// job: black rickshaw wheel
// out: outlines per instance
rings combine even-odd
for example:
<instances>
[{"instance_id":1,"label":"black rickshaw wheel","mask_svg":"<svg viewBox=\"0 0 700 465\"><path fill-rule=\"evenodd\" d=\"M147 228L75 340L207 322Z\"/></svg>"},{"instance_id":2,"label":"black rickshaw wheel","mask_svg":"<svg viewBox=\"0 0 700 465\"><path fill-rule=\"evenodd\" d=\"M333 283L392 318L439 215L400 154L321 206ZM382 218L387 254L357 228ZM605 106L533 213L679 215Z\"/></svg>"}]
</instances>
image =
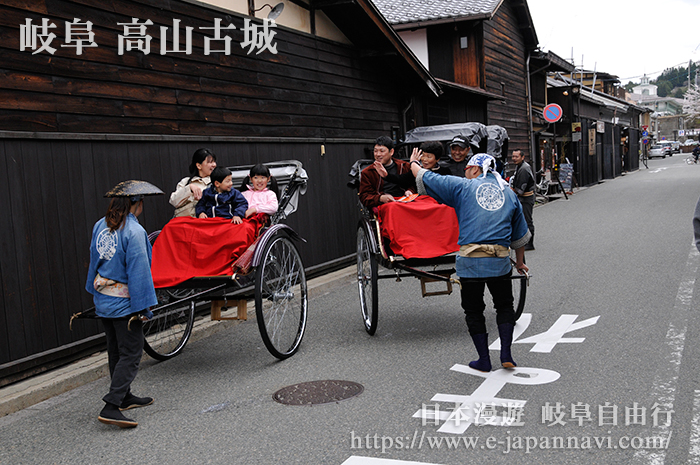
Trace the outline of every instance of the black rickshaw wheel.
<instances>
[{"instance_id":1,"label":"black rickshaw wheel","mask_svg":"<svg viewBox=\"0 0 700 465\"><path fill-rule=\"evenodd\" d=\"M374 335L376 331L378 322L378 265L376 257L371 251L368 237L365 228L359 226L357 234L357 276L359 296L364 327L368 334Z\"/></svg>"},{"instance_id":2,"label":"black rickshaw wheel","mask_svg":"<svg viewBox=\"0 0 700 465\"><path fill-rule=\"evenodd\" d=\"M512 287L513 291L514 303L515 320L517 321L521 316L525 307L526 296L527 288L527 280L524 276L523 278L517 277L513 279Z\"/></svg>"},{"instance_id":3,"label":"black rickshaw wheel","mask_svg":"<svg viewBox=\"0 0 700 465\"><path fill-rule=\"evenodd\" d=\"M260 264L256 267L255 282L255 301L258 326L264 343L270 353L278 359L285 359L291 356L298 350L305 331L308 308L308 297L305 271L298 251L285 232L277 232L265 245Z\"/></svg>"},{"instance_id":4,"label":"black rickshaw wheel","mask_svg":"<svg viewBox=\"0 0 700 465\"><path fill-rule=\"evenodd\" d=\"M511 249L510 256L512 267L512 290L514 299L513 304L515 316L515 321L517 321L521 316L525 307L527 288L529 283L528 277L524 275L520 275L515 268L516 258L515 250ZM526 257L524 257L524 263L526 263Z\"/></svg>"},{"instance_id":5,"label":"black rickshaw wheel","mask_svg":"<svg viewBox=\"0 0 700 465\"><path fill-rule=\"evenodd\" d=\"M179 354L183 349L191 335L194 324L195 305L193 301L174 308L168 308L161 310L157 307L152 309L153 317L143 324L144 338L144 351L154 359L162 361L167 360Z\"/></svg>"}]
</instances>

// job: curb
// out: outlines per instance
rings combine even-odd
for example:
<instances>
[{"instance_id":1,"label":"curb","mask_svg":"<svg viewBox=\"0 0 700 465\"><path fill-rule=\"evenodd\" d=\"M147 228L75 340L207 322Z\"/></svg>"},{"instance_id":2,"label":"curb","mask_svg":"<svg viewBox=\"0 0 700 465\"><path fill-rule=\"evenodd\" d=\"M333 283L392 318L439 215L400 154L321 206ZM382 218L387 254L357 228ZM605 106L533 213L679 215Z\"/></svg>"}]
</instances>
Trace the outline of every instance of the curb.
<instances>
[{"instance_id":1,"label":"curb","mask_svg":"<svg viewBox=\"0 0 700 465\"><path fill-rule=\"evenodd\" d=\"M27 408L63 393L97 380L109 374L106 352L100 352L73 363L16 383L0 388L0 418ZM356 266L353 265L308 281L308 295L310 299L327 293L336 288L356 281ZM212 321L206 319L196 322L189 340L188 344L204 338L222 330L241 323L240 321ZM143 361L151 358L144 354ZM234 308L231 312L236 313Z\"/></svg>"}]
</instances>

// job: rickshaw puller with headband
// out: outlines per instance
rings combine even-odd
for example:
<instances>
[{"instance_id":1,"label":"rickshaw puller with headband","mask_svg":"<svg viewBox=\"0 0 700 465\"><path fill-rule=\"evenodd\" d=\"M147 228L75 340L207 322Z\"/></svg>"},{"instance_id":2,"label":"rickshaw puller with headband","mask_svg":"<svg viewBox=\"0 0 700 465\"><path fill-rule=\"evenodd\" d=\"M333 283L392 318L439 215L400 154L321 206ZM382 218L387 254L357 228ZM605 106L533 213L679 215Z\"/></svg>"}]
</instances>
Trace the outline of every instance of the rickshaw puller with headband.
<instances>
[{"instance_id":1,"label":"rickshaw puller with headband","mask_svg":"<svg viewBox=\"0 0 700 465\"><path fill-rule=\"evenodd\" d=\"M509 247L516 250L516 268L521 274L527 272L528 268L524 263L524 247L530 239L530 234L517 196L494 169L496 164L492 156L485 154L476 154L469 161L465 170L465 178L437 175L421 168L416 162L411 164L412 173L416 176L418 191L454 208L458 219L460 252L456 259L455 269L462 285L461 296L467 326L479 356L478 360L468 363L471 368L487 372L491 370L487 333L484 315L485 304L483 299L484 287L488 286L496 307L498 329L501 340L501 363L504 368L512 368L516 366L511 354L511 347L515 318L511 279L512 266L510 260Z\"/></svg>"}]
</instances>

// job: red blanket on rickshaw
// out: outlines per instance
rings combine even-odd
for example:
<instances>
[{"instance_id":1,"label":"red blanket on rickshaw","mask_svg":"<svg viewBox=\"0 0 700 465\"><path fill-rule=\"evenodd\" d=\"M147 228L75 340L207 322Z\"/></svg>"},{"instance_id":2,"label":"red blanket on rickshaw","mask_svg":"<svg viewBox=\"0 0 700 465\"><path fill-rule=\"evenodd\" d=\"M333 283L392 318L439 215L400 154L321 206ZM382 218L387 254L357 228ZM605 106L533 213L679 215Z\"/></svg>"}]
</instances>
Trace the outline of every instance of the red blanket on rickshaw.
<instances>
[{"instance_id":1,"label":"red blanket on rickshaw","mask_svg":"<svg viewBox=\"0 0 700 465\"><path fill-rule=\"evenodd\" d=\"M415 200L408 202L390 202L379 206L378 215L382 237L389 238L391 250L396 254L408 258L432 258L458 251L460 247L457 243L459 234L459 227L454 209L438 202L429 196L418 196Z\"/></svg>"},{"instance_id":2,"label":"red blanket on rickshaw","mask_svg":"<svg viewBox=\"0 0 700 465\"><path fill-rule=\"evenodd\" d=\"M244 219L241 225L232 224L230 219L222 218L199 219L188 217L174 218L165 225L153 246L151 270L155 287L160 288L174 286L193 277L206 276L232 275L232 264L255 240L259 230L264 224L264 215L257 215L248 219Z\"/></svg>"}]
</instances>

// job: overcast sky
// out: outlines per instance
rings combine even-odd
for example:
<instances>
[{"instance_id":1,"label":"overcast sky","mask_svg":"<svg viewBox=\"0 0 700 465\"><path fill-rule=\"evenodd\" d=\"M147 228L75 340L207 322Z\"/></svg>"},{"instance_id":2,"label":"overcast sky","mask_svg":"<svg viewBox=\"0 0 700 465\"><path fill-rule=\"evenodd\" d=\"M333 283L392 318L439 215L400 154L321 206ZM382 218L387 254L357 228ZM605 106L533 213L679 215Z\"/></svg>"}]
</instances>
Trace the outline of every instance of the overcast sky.
<instances>
[{"instance_id":1,"label":"overcast sky","mask_svg":"<svg viewBox=\"0 0 700 465\"><path fill-rule=\"evenodd\" d=\"M575 2L568 0L527 0L534 23L540 46L544 51L550 51L569 61L573 55L575 65L619 76L623 85L630 81L639 82L641 76L646 73L653 79L665 69L681 65L687 67L689 60L700 63L700 0L589 0L585 2Z\"/></svg>"}]
</instances>

